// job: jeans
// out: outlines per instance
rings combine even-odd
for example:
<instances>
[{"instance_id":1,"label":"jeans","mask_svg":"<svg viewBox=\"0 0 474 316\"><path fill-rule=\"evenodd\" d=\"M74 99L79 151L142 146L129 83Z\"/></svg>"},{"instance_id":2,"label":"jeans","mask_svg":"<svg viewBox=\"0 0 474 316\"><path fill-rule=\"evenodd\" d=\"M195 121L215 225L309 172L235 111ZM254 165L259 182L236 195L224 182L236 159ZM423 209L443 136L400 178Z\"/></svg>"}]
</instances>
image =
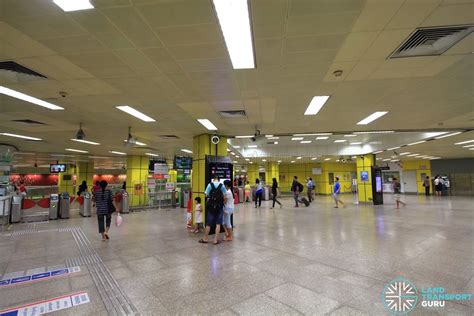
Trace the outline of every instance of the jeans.
<instances>
[{"instance_id":1,"label":"jeans","mask_svg":"<svg viewBox=\"0 0 474 316\"><path fill-rule=\"evenodd\" d=\"M313 201L312 194L313 189L312 191L312 189L308 188L307 194L308 198L308 201L311 202Z\"/></svg>"},{"instance_id":2,"label":"jeans","mask_svg":"<svg viewBox=\"0 0 474 316\"><path fill-rule=\"evenodd\" d=\"M256 195L255 202L255 206L257 206L257 201L258 203L259 208L261 206L262 198L262 193L264 192L257 192Z\"/></svg>"},{"instance_id":3,"label":"jeans","mask_svg":"<svg viewBox=\"0 0 474 316\"><path fill-rule=\"evenodd\" d=\"M106 228L104 227L109 228L111 224L111 214L97 214L98 219L99 233L104 233ZM104 226L104 218L105 220L105 227Z\"/></svg>"},{"instance_id":4,"label":"jeans","mask_svg":"<svg viewBox=\"0 0 474 316\"><path fill-rule=\"evenodd\" d=\"M277 195L275 192L272 197L273 202L272 207L275 207L275 203L279 203L277 204L282 205L281 202L280 203L277 199Z\"/></svg>"},{"instance_id":5,"label":"jeans","mask_svg":"<svg viewBox=\"0 0 474 316\"><path fill-rule=\"evenodd\" d=\"M425 186L425 195L428 196L430 195L430 186Z\"/></svg>"},{"instance_id":6,"label":"jeans","mask_svg":"<svg viewBox=\"0 0 474 316\"><path fill-rule=\"evenodd\" d=\"M299 193L298 192L294 192L295 206L298 206Z\"/></svg>"}]
</instances>

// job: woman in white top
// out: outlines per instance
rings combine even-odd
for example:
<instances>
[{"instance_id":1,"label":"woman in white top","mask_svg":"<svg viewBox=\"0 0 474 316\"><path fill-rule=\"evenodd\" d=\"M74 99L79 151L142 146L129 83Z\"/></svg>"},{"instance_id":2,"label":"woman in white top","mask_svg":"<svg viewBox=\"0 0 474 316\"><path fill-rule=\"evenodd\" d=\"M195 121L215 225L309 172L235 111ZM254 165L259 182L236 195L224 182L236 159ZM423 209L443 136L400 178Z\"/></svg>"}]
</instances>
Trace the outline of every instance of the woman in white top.
<instances>
[{"instance_id":1,"label":"woman in white top","mask_svg":"<svg viewBox=\"0 0 474 316\"><path fill-rule=\"evenodd\" d=\"M232 241L233 238L232 233L231 215L233 214L234 210L234 198L231 186L231 180L227 180L223 182L227 191L225 197L224 215L223 218L223 225L225 232L225 236L224 241Z\"/></svg>"}]
</instances>

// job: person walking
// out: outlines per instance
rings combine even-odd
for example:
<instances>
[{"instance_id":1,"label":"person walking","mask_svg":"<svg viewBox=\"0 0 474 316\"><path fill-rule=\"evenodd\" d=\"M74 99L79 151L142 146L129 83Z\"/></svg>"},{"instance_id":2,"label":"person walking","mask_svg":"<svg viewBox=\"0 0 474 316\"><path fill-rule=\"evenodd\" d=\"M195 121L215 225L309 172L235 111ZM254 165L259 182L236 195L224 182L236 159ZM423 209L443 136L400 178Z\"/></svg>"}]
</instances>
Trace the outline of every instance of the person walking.
<instances>
[{"instance_id":1,"label":"person walking","mask_svg":"<svg viewBox=\"0 0 474 316\"><path fill-rule=\"evenodd\" d=\"M216 245L220 243L219 238L221 224L223 223L223 209L225 201L225 197L227 192L223 184L219 182L219 179L217 175L215 175L212 181L207 186L205 191L206 199L207 197L205 208L206 206L206 211L205 215L206 224L205 233L202 239L199 240L199 243L203 243L207 244L209 240L209 235L211 228L211 226L215 226L215 234L213 244Z\"/></svg>"},{"instance_id":2,"label":"person walking","mask_svg":"<svg viewBox=\"0 0 474 316\"><path fill-rule=\"evenodd\" d=\"M313 195L314 183L311 177L309 177L306 184L307 186L307 191L308 201L311 203L313 200Z\"/></svg>"},{"instance_id":3,"label":"person walking","mask_svg":"<svg viewBox=\"0 0 474 316\"><path fill-rule=\"evenodd\" d=\"M401 189L401 185L399 181L398 181L396 177L393 177L392 182L392 188L395 200L396 200L396 208L399 209L401 204L406 207L406 203L402 202L400 199Z\"/></svg>"},{"instance_id":4,"label":"person walking","mask_svg":"<svg viewBox=\"0 0 474 316\"><path fill-rule=\"evenodd\" d=\"M297 176L294 176L292 184L291 191L293 192L295 203L295 207L299 207L298 201L300 192L302 192L302 184L299 183L297 179L298 179Z\"/></svg>"},{"instance_id":5,"label":"person walking","mask_svg":"<svg viewBox=\"0 0 474 316\"><path fill-rule=\"evenodd\" d=\"M88 186L87 187L87 183L84 179L78 189L77 196L81 196L82 193L87 192Z\"/></svg>"},{"instance_id":6,"label":"person walking","mask_svg":"<svg viewBox=\"0 0 474 316\"><path fill-rule=\"evenodd\" d=\"M244 187L245 199L245 203L250 202L251 187L248 181L246 181L246 183Z\"/></svg>"},{"instance_id":7,"label":"person walking","mask_svg":"<svg viewBox=\"0 0 474 316\"><path fill-rule=\"evenodd\" d=\"M258 203L258 207L262 207L261 206L263 191L263 187L259 179L257 177L256 182L256 187L255 204L255 208L257 208L257 201Z\"/></svg>"},{"instance_id":8,"label":"person walking","mask_svg":"<svg viewBox=\"0 0 474 316\"><path fill-rule=\"evenodd\" d=\"M430 177L428 176L426 176L424 180L423 185L425 189L425 196L430 196L430 185L431 187Z\"/></svg>"},{"instance_id":9,"label":"person walking","mask_svg":"<svg viewBox=\"0 0 474 316\"><path fill-rule=\"evenodd\" d=\"M339 180L339 177L335 177L336 181L334 185L333 193L333 197L335 201L336 205L335 208L339 208L339 204L342 204L343 208L345 206L344 202L340 199L341 187Z\"/></svg>"},{"instance_id":10,"label":"person walking","mask_svg":"<svg viewBox=\"0 0 474 316\"><path fill-rule=\"evenodd\" d=\"M230 180L225 180L224 183L225 187L227 191L225 198L225 202L223 218L223 225L225 233L225 237L222 241L232 241L233 239L232 232L232 228L231 217L234 212L234 195L232 189Z\"/></svg>"},{"instance_id":11,"label":"person walking","mask_svg":"<svg viewBox=\"0 0 474 316\"><path fill-rule=\"evenodd\" d=\"M113 212L117 209L111 190L107 189L108 183L104 180L100 182L100 190L97 191L95 195L95 202L97 210L97 214L98 222L99 232L102 236L102 242L110 239L109 235L109 231L111 222L111 216ZM105 220L105 225L103 224Z\"/></svg>"},{"instance_id":12,"label":"person walking","mask_svg":"<svg viewBox=\"0 0 474 316\"><path fill-rule=\"evenodd\" d=\"M278 190L278 183L275 177L274 179L273 177L272 182L272 197L273 203L271 208L272 210L275 206L275 203L277 203L281 206L279 207L282 208L282 204L281 202L277 200Z\"/></svg>"}]
</instances>

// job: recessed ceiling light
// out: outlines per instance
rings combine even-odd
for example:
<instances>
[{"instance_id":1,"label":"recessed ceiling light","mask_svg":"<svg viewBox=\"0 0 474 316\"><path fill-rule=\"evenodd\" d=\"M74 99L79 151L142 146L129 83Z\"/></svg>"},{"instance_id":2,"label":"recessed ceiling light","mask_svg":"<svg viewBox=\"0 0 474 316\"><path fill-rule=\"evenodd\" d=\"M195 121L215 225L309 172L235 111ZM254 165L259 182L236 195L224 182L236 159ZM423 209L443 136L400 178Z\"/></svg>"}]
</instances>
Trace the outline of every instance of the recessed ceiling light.
<instances>
[{"instance_id":1,"label":"recessed ceiling light","mask_svg":"<svg viewBox=\"0 0 474 316\"><path fill-rule=\"evenodd\" d=\"M65 154L50 154L51 157L75 157L75 155Z\"/></svg>"},{"instance_id":2,"label":"recessed ceiling light","mask_svg":"<svg viewBox=\"0 0 474 316\"><path fill-rule=\"evenodd\" d=\"M402 153L398 154L401 156L410 154L410 152L404 152Z\"/></svg>"},{"instance_id":3,"label":"recessed ceiling light","mask_svg":"<svg viewBox=\"0 0 474 316\"><path fill-rule=\"evenodd\" d=\"M350 145L358 145L362 144L362 142L351 142Z\"/></svg>"},{"instance_id":4,"label":"recessed ceiling light","mask_svg":"<svg viewBox=\"0 0 474 316\"><path fill-rule=\"evenodd\" d=\"M279 163L280 163L283 161L281 160L276 161Z\"/></svg>"},{"instance_id":5,"label":"recessed ceiling light","mask_svg":"<svg viewBox=\"0 0 474 316\"><path fill-rule=\"evenodd\" d=\"M39 99L22 93L16 91L5 87L4 86L0 86L0 94L2 94L15 98L40 106L53 110L64 110L64 108L45 101Z\"/></svg>"},{"instance_id":6,"label":"recessed ceiling light","mask_svg":"<svg viewBox=\"0 0 474 316\"><path fill-rule=\"evenodd\" d=\"M412 143L406 145L409 146L420 144L426 142L426 140L424 140L422 141L421 141L416 142Z\"/></svg>"},{"instance_id":7,"label":"recessed ceiling light","mask_svg":"<svg viewBox=\"0 0 474 316\"><path fill-rule=\"evenodd\" d=\"M235 136L235 138L243 139L246 138L251 138L255 136L252 135L238 135L240 136Z\"/></svg>"},{"instance_id":8,"label":"recessed ceiling light","mask_svg":"<svg viewBox=\"0 0 474 316\"><path fill-rule=\"evenodd\" d=\"M155 122L156 120L131 107L129 106L116 106L116 108L122 111L139 119L146 122Z\"/></svg>"},{"instance_id":9,"label":"recessed ceiling light","mask_svg":"<svg viewBox=\"0 0 474 316\"><path fill-rule=\"evenodd\" d=\"M329 136L333 134L331 133L309 133L305 134L293 134L293 136Z\"/></svg>"},{"instance_id":10,"label":"recessed ceiling light","mask_svg":"<svg viewBox=\"0 0 474 316\"><path fill-rule=\"evenodd\" d=\"M150 153L144 153L147 155L153 157L157 157L160 155L156 154Z\"/></svg>"},{"instance_id":11,"label":"recessed ceiling light","mask_svg":"<svg viewBox=\"0 0 474 316\"><path fill-rule=\"evenodd\" d=\"M342 143L347 141L343 139L342 139L338 140L335 140L334 143Z\"/></svg>"},{"instance_id":12,"label":"recessed ceiling light","mask_svg":"<svg viewBox=\"0 0 474 316\"><path fill-rule=\"evenodd\" d=\"M304 137L292 137L291 140L296 141L300 141L304 139Z\"/></svg>"},{"instance_id":13,"label":"recessed ceiling light","mask_svg":"<svg viewBox=\"0 0 474 316\"><path fill-rule=\"evenodd\" d=\"M210 120L206 119L197 119L197 121L209 130L210 130L214 131L218 129L217 128Z\"/></svg>"},{"instance_id":14,"label":"recessed ceiling light","mask_svg":"<svg viewBox=\"0 0 474 316\"><path fill-rule=\"evenodd\" d=\"M316 115L321 109L327 101L328 100L330 96L314 96L312 99L305 112L304 115Z\"/></svg>"},{"instance_id":15,"label":"recessed ceiling light","mask_svg":"<svg viewBox=\"0 0 474 316\"><path fill-rule=\"evenodd\" d=\"M249 164L253 164L252 160L251 162L250 160Z\"/></svg>"},{"instance_id":16,"label":"recessed ceiling light","mask_svg":"<svg viewBox=\"0 0 474 316\"><path fill-rule=\"evenodd\" d=\"M387 111L377 111L357 123L357 125L366 125L374 121L388 113Z\"/></svg>"},{"instance_id":17,"label":"recessed ceiling light","mask_svg":"<svg viewBox=\"0 0 474 316\"><path fill-rule=\"evenodd\" d=\"M474 144L470 145L463 146L463 148L465 148L474 147Z\"/></svg>"},{"instance_id":18,"label":"recessed ceiling light","mask_svg":"<svg viewBox=\"0 0 474 316\"><path fill-rule=\"evenodd\" d=\"M181 151L187 153L191 153L189 154L194 153L190 150L186 149L181 149Z\"/></svg>"},{"instance_id":19,"label":"recessed ceiling light","mask_svg":"<svg viewBox=\"0 0 474 316\"><path fill-rule=\"evenodd\" d=\"M326 158L323 160L327 161L331 160L331 158Z\"/></svg>"},{"instance_id":20,"label":"recessed ceiling light","mask_svg":"<svg viewBox=\"0 0 474 316\"><path fill-rule=\"evenodd\" d=\"M358 135L354 134L345 134L344 137L355 137Z\"/></svg>"},{"instance_id":21,"label":"recessed ceiling light","mask_svg":"<svg viewBox=\"0 0 474 316\"><path fill-rule=\"evenodd\" d=\"M441 157L431 157L431 160L434 160L441 159Z\"/></svg>"},{"instance_id":22,"label":"recessed ceiling light","mask_svg":"<svg viewBox=\"0 0 474 316\"><path fill-rule=\"evenodd\" d=\"M400 146L396 147L389 148L386 150L393 150L398 149L401 147Z\"/></svg>"},{"instance_id":23,"label":"recessed ceiling light","mask_svg":"<svg viewBox=\"0 0 474 316\"><path fill-rule=\"evenodd\" d=\"M474 148L469 148L469 150L474 150Z\"/></svg>"},{"instance_id":24,"label":"recessed ceiling light","mask_svg":"<svg viewBox=\"0 0 474 316\"><path fill-rule=\"evenodd\" d=\"M353 133L358 135L361 134L382 134L393 133L396 131L362 131L360 132L355 132Z\"/></svg>"},{"instance_id":25,"label":"recessed ceiling light","mask_svg":"<svg viewBox=\"0 0 474 316\"><path fill-rule=\"evenodd\" d=\"M300 141L301 144L309 144L313 142L310 140L303 140L305 141Z\"/></svg>"},{"instance_id":26,"label":"recessed ceiling light","mask_svg":"<svg viewBox=\"0 0 474 316\"><path fill-rule=\"evenodd\" d=\"M235 164L239 162L237 161L233 161L234 164L235 162Z\"/></svg>"},{"instance_id":27,"label":"recessed ceiling light","mask_svg":"<svg viewBox=\"0 0 474 316\"><path fill-rule=\"evenodd\" d=\"M457 132L449 134L448 134L436 137L434 138L436 139L440 139L452 136L458 135L462 133L463 132Z\"/></svg>"},{"instance_id":28,"label":"recessed ceiling light","mask_svg":"<svg viewBox=\"0 0 474 316\"><path fill-rule=\"evenodd\" d=\"M291 163L295 163L294 159L292 162L291 160Z\"/></svg>"},{"instance_id":29,"label":"recessed ceiling light","mask_svg":"<svg viewBox=\"0 0 474 316\"><path fill-rule=\"evenodd\" d=\"M9 133L0 133L0 135L11 137L23 139L27 140L36 141L40 141L43 139L39 138L28 136L21 135Z\"/></svg>"},{"instance_id":30,"label":"recessed ceiling light","mask_svg":"<svg viewBox=\"0 0 474 316\"><path fill-rule=\"evenodd\" d=\"M238 156L238 155L234 157L236 158L241 158Z\"/></svg>"},{"instance_id":31,"label":"recessed ceiling light","mask_svg":"<svg viewBox=\"0 0 474 316\"><path fill-rule=\"evenodd\" d=\"M67 151L81 153L88 153L88 151L80 150L76 149L66 148L65 150Z\"/></svg>"},{"instance_id":32,"label":"recessed ceiling light","mask_svg":"<svg viewBox=\"0 0 474 316\"><path fill-rule=\"evenodd\" d=\"M318 157L315 157L311 158L311 160L316 160L317 158Z\"/></svg>"},{"instance_id":33,"label":"recessed ceiling light","mask_svg":"<svg viewBox=\"0 0 474 316\"><path fill-rule=\"evenodd\" d=\"M454 144L457 145L462 145L474 142L474 140L467 140L469 141L464 141L456 143Z\"/></svg>"},{"instance_id":34,"label":"recessed ceiling light","mask_svg":"<svg viewBox=\"0 0 474 316\"><path fill-rule=\"evenodd\" d=\"M246 162L247 161L251 160L249 158L245 158Z\"/></svg>"},{"instance_id":35,"label":"recessed ceiling light","mask_svg":"<svg viewBox=\"0 0 474 316\"><path fill-rule=\"evenodd\" d=\"M266 159L262 159L263 163L264 162L268 161Z\"/></svg>"},{"instance_id":36,"label":"recessed ceiling light","mask_svg":"<svg viewBox=\"0 0 474 316\"><path fill-rule=\"evenodd\" d=\"M110 153L118 155L125 155L127 154L123 152L113 151L109 151L109 153Z\"/></svg>"},{"instance_id":37,"label":"recessed ceiling light","mask_svg":"<svg viewBox=\"0 0 474 316\"><path fill-rule=\"evenodd\" d=\"M132 144L134 145L143 146L147 146L147 144L134 140L136 141ZM128 141L126 140L123 141L126 143L128 143Z\"/></svg>"},{"instance_id":38,"label":"recessed ceiling light","mask_svg":"<svg viewBox=\"0 0 474 316\"><path fill-rule=\"evenodd\" d=\"M255 145L248 145L248 148L256 148L259 146Z\"/></svg>"},{"instance_id":39,"label":"recessed ceiling light","mask_svg":"<svg viewBox=\"0 0 474 316\"><path fill-rule=\"evenodd\" d=\"M328 136L320 136L315 138L317 139L315 140L325 140L329 138Z\"/></svg>"},{"instance_id":40,"label":"recessed ceiling light","mask_svg":"<svg viewBox=\"0 0 474 316\"><path fill-rule=\"evenodd\" d=\"M303 158L300 156L299 156L295 158L298 159L298 160Z\"/></svg>"},{"instance_id":41,"label":"recessed ceiling light","mask_svg":"<svg viewBox=\"0 0 474 316\"><path fill-rule=\"evenodd\" d=\"M277 141L276 141L272 143L275 144L275 145L280 143Z\"/></svg>"},{"instance_id":42,"label":"recessed ceiling light","mask_svg":"<svg viewBox=\"0 0 474 316\"><path fill-rule=\"evenodd\" d=\"M63 11L67 12L76 11L80 10L93 9L94 7L90 2L89 0L53 0L54 3L60 7Z\"/></svg>"},{"instance_id":43,"label":"recessed ceiling light","mask_svg":"<svg viewBox=\"0 0 474 316\"><path fill-rule=\"evenodd\" d=\"M255 66L252 33L250 20L249 1L245 0L213 0L214 7L218 18L220 27L223 34L227 49L234 69L248 69L255 68Z\"/></svg>"},{"instance_id":44,"label":"recessed ceiling light","mask_svg":"<svg viewBox=\"0 0 474 316\"><path fill-rule=\"evenodd\" d=\"M95 142L82 139L71 139L71 141L79 142L88 144L93 145L100 145L100 143Z\"/></svg>"}]
</instances>

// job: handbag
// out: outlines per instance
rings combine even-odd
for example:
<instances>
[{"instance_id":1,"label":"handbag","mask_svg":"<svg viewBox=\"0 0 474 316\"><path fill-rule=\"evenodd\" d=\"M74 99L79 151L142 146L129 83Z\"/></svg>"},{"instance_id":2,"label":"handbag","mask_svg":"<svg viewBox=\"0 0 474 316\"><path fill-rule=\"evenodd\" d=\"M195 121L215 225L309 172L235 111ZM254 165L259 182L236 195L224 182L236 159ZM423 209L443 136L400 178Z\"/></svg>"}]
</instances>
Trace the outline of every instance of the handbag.
<instances>
[{"instance_id":1,"label":"handbag","mask_svg":"<svg viewBox=\"0 0 474 316\"><path fill-rule=\"evenodd\" d=\"M118 213L115 220L115 223L117 227L120 227L123 221L123 219L121 215L119 214L121 213Z\"/></svg>"}]
</instances>

